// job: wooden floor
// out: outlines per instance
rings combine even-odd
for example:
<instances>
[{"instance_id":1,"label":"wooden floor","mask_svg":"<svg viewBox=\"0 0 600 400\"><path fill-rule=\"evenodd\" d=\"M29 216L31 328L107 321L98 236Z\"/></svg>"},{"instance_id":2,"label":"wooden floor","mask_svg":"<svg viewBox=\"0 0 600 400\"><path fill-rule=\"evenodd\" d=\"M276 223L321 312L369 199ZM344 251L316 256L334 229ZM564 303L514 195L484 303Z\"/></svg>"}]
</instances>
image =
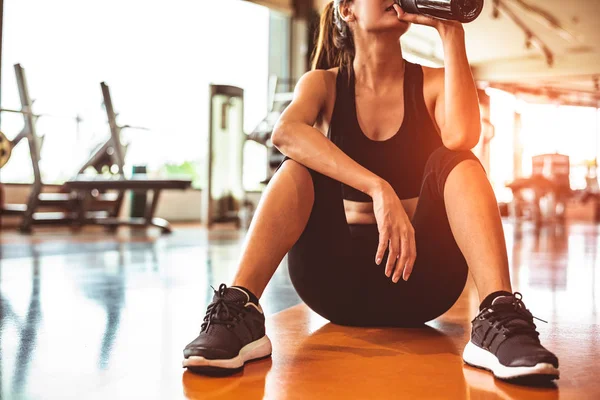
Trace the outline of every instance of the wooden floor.
<instances>
[{"instance_id":1,"label":"wooden floor","mask_svg":"<svg viewBox=\"0 0 600 400\"><path fill-rule=\"evenodd\" d=\"M268 316L267 331L275 347L272 359L249 364L243 373L227 378L209 378L190 374L181 368L182 348L196 336L212 293L210 287L233 278L244 232L221 230L208 232L198 227L180 227L172 236L163 238L129 235L126 231L115 237L94 231L75 236L68 232L42 231L31 237L0 231L0 399L261 399L392 399L600 399L600 319L598 315L600 282L600 228L594 225L570 225L564 228L546 228L536 234L527 226L520 228L505 222L513 287L523 293L525 304L538 317L550 323L537 322L543 343L560 357L562 378L552 387L530 388L497 381L488 373L463 365L460 355L469 337L470 321L477 311L478 299L471 280L459 300L448 313L420 329L386 329L348 328L330 324L301 304L287 276L285 260L270 283L261 302Z\"/></svg>"}]
</instances>

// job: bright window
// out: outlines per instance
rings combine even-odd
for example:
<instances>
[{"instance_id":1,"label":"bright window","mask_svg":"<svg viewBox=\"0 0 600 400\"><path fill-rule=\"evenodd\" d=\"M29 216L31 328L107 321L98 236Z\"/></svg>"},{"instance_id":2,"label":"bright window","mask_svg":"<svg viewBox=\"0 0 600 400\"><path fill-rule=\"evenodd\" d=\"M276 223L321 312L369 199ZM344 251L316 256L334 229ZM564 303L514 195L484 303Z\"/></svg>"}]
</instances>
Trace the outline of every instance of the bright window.
<instances>
[{"instance_id":1,"label":"bright window","mask_svg":"<svg viewBox=\"0 0 600 400\"><path fill-rule=\"evenodd\" d=\"M127 171L135 164L144 164L154 171L168 164L193 163L203 170L208 128L208 88L210 83L238 86L245 90L244 128L248 133L267 113L269 9L248 2L237 0L202 1L192 0L172 0L168 2L153 0L5 0L2 93L2 107L19 109L20 105L13 65L19 63L25 68L31 96L36 100L33 111L74 118L78 113L84 119L78 128L73 118L39 118L38 133L45 135L41 165L44 181L48 183L64 181L76 173L94 147L108 138L109 133L102 102L100 82L104 81L109 85L119 124L148 127L151 131L123 130L124 141L130 142L127 160ZM15 150L14 156L2 170L2 181L29 182L33 179L26 143L21 143ZM19 115L2 114L2 131L11 139L22 128L22 119ZM265 155L259 151L248 151L249 165L256 165L257 171L249 171L255 179L264 178Z\"/></svg>"},{"instance_id":2,"label":"bright window","mask_svg":"<svg viewBox=\"0 0 600 400\"><path fill-rule=\"evenodd\" d=\"M597 138L598 128L596 120L598 116L597 109L584 107L563 106L530 104L525 104L523 108L522 130L523 156L523 174L528 177L531 173L531 159L534 155L555 152L568 155L570 159L570 181L572 189L583 189L586 185L585 176L587 169L585 163L593 160L597 157L598 151Z\"/></svg>"},{"instance_id":3,"label":"bright window","mask_svg":"<svg viewBox=\"0 0 600 400\"><path fill-rule=\"evenodd\" d=\"M510 201L512 196L510 190L505 187L506 183L514 180L514 153L515 147L514 138L515 112L521 113L521 129L520 142L522 149L521 177L531 176L532 164L532 157L536 155L556 152L570 156L570 181L572 189L583 189L586 184L585 178L587 170L586 164L598 157L599 151L598 135L600 134L600 112L595 108L526 103L517 99L512 95L498 90L488 89L491 99L491 122L495 125L496 131L495 137L490 143L490 179L499 201Z\"/></svg>"}]
</instances>

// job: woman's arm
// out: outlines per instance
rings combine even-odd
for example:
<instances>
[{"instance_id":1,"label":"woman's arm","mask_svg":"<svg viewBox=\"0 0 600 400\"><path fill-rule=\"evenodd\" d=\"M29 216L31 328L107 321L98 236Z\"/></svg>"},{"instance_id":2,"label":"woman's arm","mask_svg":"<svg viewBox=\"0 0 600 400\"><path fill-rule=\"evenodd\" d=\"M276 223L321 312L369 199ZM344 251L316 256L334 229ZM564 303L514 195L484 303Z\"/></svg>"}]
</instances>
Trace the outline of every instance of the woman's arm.
<instances>
[{"instance_id":1,"label":"woman's arm","mask_svg":"<svg viewBox=\"0 0 600 400\"><path fill-rule=\"evenodd\" d=\"M381 178L354 161L329 140L323 133L313 126L326 107L331 90L335 91L335 80L333 71L315 70L307 73L302 77L296 86L292 103L285 109L274 128L271 140L274 146L283 154L305 166L341 182L373 197L374 193L382 187L389 184Z\"/></svg>"},{"instance_id":2,"label":"woman's arm","mask_svg":"<svg viewBox=\"0 0 600 400\"><path fill-rule=\"evenodd\" d=\"M437 125L440 129L443 142L447 148L457 150L469 150L476 146L480 138L481 128L479 104L476 87L466 54L463 26L459 24L449 24L445 23L439 25L437 29L442 39L444 50L445 67L436 73L438 89L435 104L435 117Z\"/></svg>"},{"instance_id":3,"label":"woman's arm","mask_svg":"<svg viewBox=\"0 0 600 400\"><path fill-rule=\"evenodd\" d=\"M304 75L296 87L293 101L281 116L273 131L272 143L284 154L303 165L363 192L369 195L373 200L373 208L379 233L379 243L374 261L379 265L388 249L385 274L395 282L399 281L402 273L406 281L413 267L416 257L416 249L414 229L395 191L389 183L357 163L326 138L322 132L313 127L320 115L330 107L331 92L335 93L335 77L331 71L315 70Z\"/></svg>"},{"instance_id":4,"label":"woman's arm","mask_svg":"<svg viewBox=\"0 0 600 400\"><path fill-rule=\"evenodd\" d=\"M436 29L439 33L443 43L445 68L435 69L428 74L431 81L427 83L434 88L434 118L439 129L444 146L454 150L468 150L476 146L479 140L481 131L479 104L476 87L472 75L466 53L463 27L461 23L454 21L445 21L422 15L405 13L398 5L393 5L398 14L398 19L407 22L430 26Z\"/></svg>"}]
</instances>

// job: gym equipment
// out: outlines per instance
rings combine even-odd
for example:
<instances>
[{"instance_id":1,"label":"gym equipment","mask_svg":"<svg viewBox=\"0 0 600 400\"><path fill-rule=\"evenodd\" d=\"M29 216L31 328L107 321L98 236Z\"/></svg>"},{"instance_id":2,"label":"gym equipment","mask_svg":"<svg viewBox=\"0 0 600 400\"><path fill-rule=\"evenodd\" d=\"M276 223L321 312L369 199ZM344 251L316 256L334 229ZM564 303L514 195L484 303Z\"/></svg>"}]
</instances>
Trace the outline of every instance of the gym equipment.
<instances>
[{"instance_id":1,"label":"gym equipment","mask_svg":"<svg viewBox=\"0 0 600 400\"><path fill-rule=\"evenodd\" d=\"M0 111L23 114L24 124L22 131L10 142L3 133L0 138L4 152L2 163L0 161L0 167L6 164L10 157L12 149L25 138L29 145L30 155L34 176L34 181L27 205L4 205L2 212L3 215L23 215L23 221L21 225L21 230L25 232L30 231L34 211L43 203L51 203L55 202L56 198L52 196L41 196L41 193L43 185L39 166L40 156L40 150L43 143L43 138L38 135L36 131L35 123L38 116L32 113L32 108L33 102L30 97L26 80L25 72L20 64L15 64L14 68L16 76L20 99L22 107L20 111L4 109Z\"/></svg>"},{"instance_id":2,"label":"gym equipment","mask_svg":"<svg viewBox=\"0 0 600 400\"><path fill-rule=\"evenodd\" d=\"M267 184L272 176L274 169L284 157L273 145L270 140L273 128L279 117L292 100L293 92L277 93L278 80L276 76L272 76L269 81L269 100L270 104L267 117L248 135L243 130L243 122L244 106L243 102L244 90L238 87L223 85L210 85L209 96L210 109L208 150L206 167L208 174L206 186L202 198L202 219L209 228L213 223L234 222L238 227L248 227L254 211L254 204L247 199L243 184L243 162L244 146L247 140L254 141L266 147L268 154L267 161L268 178L261 183Z\"/></svg>"},{"instance_id":3,"label":"gym equipment","mask_svg":"<svg viewBox=\"0 0 600 400\"><path fill-rule=\"evenodd\" d=\"M123 145L121 141L121 131L124 129L150 130L148 128L128 125L119 126L116 121L117 114L114 110L109 87L105 82L101 82L101 87L104 107L107 114L110 130L110 136L108 140L93 152L89 160L79 169L79 174L84 173L89 167L93 167L99 174L106 167L115 174L123 175L123 170L125 162L125 157L127 150L127 145ZM116 166L117 172L112 171L113 166Z\"/></svg>"},{"instance_id":4,"label":"gym equipment","mask_svg":"<svg viewBox=\"0 0 600 400\"><path fill-rule=\"evenodd\" d=\"M65 182L64 187L69 191L78 193L79 205L73 217L76 226L91 225L100 225L109 227L114 230L121 226L143 227L154 226L160 228L163 233L171 233L172 229L167 221L161 218L155 218L154 216L162 190L184 190L190 188L192 180L161 180L149 179L143 174L138 174L129 179L117 175L113 178L81 176L69 181ZM107 216L90 211L90 205L97 192L104 192L108 190L116 190L121 194L128 190L146 194L151 192L151 201L146 204L144 217L118 218L118 211Z\"/></svg>"},{"instance_id":5,"label":"gym equipment","mask_svg":"<svg viewBox=\"0 0 600 400\"><path fill-rule=\"evenodd\" d=\"M244 106L243 102L244 90L238 87L225 85L210 85L209 96L209 127L207 165L208 174L206 188L202 193L202 219L209 228L213 223L234 222L240 227L239 211L246 202L243 184L243 151L246 135L243 130L243 122Z\"/></svg>"},{"instance_id":6,"label":"gym equipment","mask_svg":"<svg viewBox=\"0 0 600 400\"><path fill-rule=\"evenodd\" d=\"M125 156L127 151L127 145L123 145L121 138L121 130L128 129L148 130L148 128L128 125L119 126L116 121L117 114L114 110L109 87L106 83L102 81L101 86L105 108L110 129L110 138L94 152L90 158L82 167L76 177L64 183L64 188L72 193L77 193L78 205L73 218L76 226L91 225L101 225L109 227L114 231L120 226L144 227L153 226L160 227L163 233L171 233L171 227L166 220L154 217L161 191L166 190L184 190L191 187L191 180L187 179L150 179L144 174L133 174L131 179L126 179L124 175ZM127 190L138 193L146 202L145 213L144 217L117 218ZM108 214L100 215L93 210L93 204L104 196L105 201L111 201L108 191L116 192L116 197L112 197L113 206L109 209ZM91 167L101 174L105 169L114 174L112 177L83 175L85 171ZM151 202L147 201L147 193L151 193Z\"/></svg>"},{"instance_id":7,"label":"gym equipment","mask_svg":"<svg viewBox=\"0 0 600 400\"><path fill-rule=\"evenodd\" d=\"M421 14L440 19L452 20L456 20L462 23L466 23L471 22L477 18L481 13L484 4L484 0L394 0L402 9L408 13L417 14Z\"/></svg>"},{"instance_id":8,"label":"gym equipment","mask_svg":"<svg viewBox=\"0 0 600 400\"><path fill-rule=\"evenodd\" d=\"M5 134L0 131L0 168L2 168L9 160L12 153L12 149L25 139L28 141L33 164L39 163L40 153L41 147L43 143L43 136L37 135L35 125L38 118L43 117L73 118L78 124L82 121L80 117L65 117L48 114L35 114L32 110L33 101L30 97L24 70L20 64L15 64L14 68L17 81L21 105L21 110L17 110L0 108L0 112L21 114L24 119L24 126L21 132L12 140L8 139ZM34 164L34 176L39 175L39 167Z\"/></svg>"},{"instance_id":9,"label":"gym equipment","mask_svg":"<svg viewBox=\"0 0 600 400\"><path fill-rule=\"evenodd\" d=\"M147 197L146 193L142 193L132 192L130 198L130 210L129 214L132 218L139 217L143 217L147 209ZM133 165L132 168L132 174L135 176L140 176L136 174L146 174L147 170L146 166L140 165Z\"/></svg>"},{"instance_id":10,"label":"gym equipment","mask_svg":"<svg viewBox=\"0 0 600 400\"><path fill-rule=\"evenodd\" d=\"M252 132L248 134L248 139L259 143L267 148L267 178L262 183L267 185L274 173L276 167L280 164L284 157L278 149L272 145L271 136L275 125L282 113L289 105L293 98L293 90L294 80L281 80L274 75L269 78L269 97L270 101L267 116L256 126ZM280 86L286 87L283 91L277 91Z\"/></svg>"},{"instance_id":11,"label":"gym equipment","mask_svg":"<svg viewBox=\"0 0 600 400\"><path fill-rule=\"evenodd\" d=\"M0 168L2 168L8 161L11 155L13 146L13 144L0 130Z\"/></svg>"},{"instance_id":12,"label":"gym equipment","mask_svg":"<svg viewBox=\"0 0 600 400\"><path fill-rule=\"evenodd\" d=\"M570 186L570 160L569 156L556 153L554 154L545 154L533 156L532 161L532 176L524 178L519 178L505 185L513 191L512 214L519 219L529 216L538 227L542 223L555 221L564 222L565 218L566 203L574 194Z\"/></svg>"},{"instance_id":13,"label":"gym equipment","mask_svg":"<svg viewBox=\"0 0 600 400\"><path fill-rule=\"evenodd\" d=\"M593 219L595 223L600 223L600 183L598 180L598 161L596 157L595 159L585 161L584 164L587 170L585 178L586 182L586 187L583 189L578 191L574 197L581 203L586 204L592 202L594 209Z\"/></svg>"},{"instance_id":14,"label":"gym equipment","mask_svg":"<svg viewBox=\"0 0 600 400\"><path fill-rule=\"evenodd\" d=\"M35 127L36 119L41 116L32 112L32 101L29 95L24 70L18 63L15 68L22 107L20 111L4 109L0 111L23 114L25 128L10 142L4 134L0 135L0 155L4 149L4 164L9 160L11 150L23 139L28 139L34 175L34 180L27 204L4 205L1 210L1 215L18 215L23 217L19 228L21 232L30 233L34 224L62 225L67 224L77 227L85 225L103 225L109 227L114 231L121 225L146 227L150 225L157 226L167 233L171 231L169 224L165 221L153 217L161 190L170 189L188 189L191 185L191 180L157 180L147 179L145 175L134 176L132 180L125 179L123 171L127 147L122 144L120 138L121 130L126 128L137 129L148 129L129 125L121 126L117 124L109 88L103 81L101 85L104 103L110 128L110 138L94 152L90 158L79 171L76 177L63 185L61 193L42 193L43 185L39 166L42 138L38 136ZM145 218L117 219L127 189L142 192L153 192L152 202L146 209ZM115 175L111 177L82 175L90 166L99 173L107 170ZM48 207L61 212L38 212L42 207Z\"/></svg>"},{"instance_id":15,"label":"gym equipment","mask_svg":"<svg viewBox=\"0 0 600 400\"><path fill-rule=\"evenodd\" d=\"M78 171L78 175L83 174L91 167L98 173L108 172L113 175L117 175L124 179L124 172L125 158L128 146L123 144L121 140L121 130L129 128L147 130L147 128L141 127L133 127L129 125L119 126L116 121L117 114L114 110L109 86L104 82L100 82L103 99L103 103L107 117L110 131L110 135L107 141L95 149L88 160ZM118 215L125 197L125 190L119 190L111 195L97 190L96 188L89 189L96 189L93 193L97 195L93 200L108 203L113 203L111 207L107 210L108 213L107 218L116 218ZM80 193L80 201L86 200L86 205L89 205L90 199L87 199L85 193ZM78 214L78 221L81 223L82 216Z\"/></svg>"},{"instance_id":16,"label":"gym equipment","mask_svg":"<svg viewBox=\"0 0 600 400\"><path fill-rule=\"evenodd\" d=\"M271 179L273 170L284 157L273 145L270 140L273 128L279 117L292 100L293 92L277 92L278 80L276 76L272 76L269 81L269 96L270 104L267 117L248 135L243 130L243 119L244 107L243 100L244 90L238 87L223 85L210 85L209 98L210 110L207 164L208 177L202 200L202 219L209 228L213 223L233 222L239 227L248 227L254 211L254 204L247 199L243 184L243 151L246 140L254 141L266 147L268 151L267 163L269 172L265 184Z\"/></svg>"}]
</instances>

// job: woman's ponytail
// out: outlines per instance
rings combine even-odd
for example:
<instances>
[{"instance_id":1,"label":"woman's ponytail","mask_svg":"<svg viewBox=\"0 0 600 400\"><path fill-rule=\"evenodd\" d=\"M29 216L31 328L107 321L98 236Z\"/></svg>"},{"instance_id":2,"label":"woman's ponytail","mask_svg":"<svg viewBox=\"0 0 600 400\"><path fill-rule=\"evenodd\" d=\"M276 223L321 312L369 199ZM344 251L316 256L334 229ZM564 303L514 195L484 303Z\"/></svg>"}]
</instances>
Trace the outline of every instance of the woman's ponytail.
<instances>
[{"instance_id":1,"label":"woman's ponytail","mask_svg":"<svg viewBox=\"0 0 600 400\"><path fill-rule=\"evenodd\" d=\"M340 17L338 11L340 3L347 0L334 0L327 4L321 16L317 44L312 56L312 69L328 69L337 67L350 69L355 55L354 43L349 26Z\"/></svg>"}]
</instances>

